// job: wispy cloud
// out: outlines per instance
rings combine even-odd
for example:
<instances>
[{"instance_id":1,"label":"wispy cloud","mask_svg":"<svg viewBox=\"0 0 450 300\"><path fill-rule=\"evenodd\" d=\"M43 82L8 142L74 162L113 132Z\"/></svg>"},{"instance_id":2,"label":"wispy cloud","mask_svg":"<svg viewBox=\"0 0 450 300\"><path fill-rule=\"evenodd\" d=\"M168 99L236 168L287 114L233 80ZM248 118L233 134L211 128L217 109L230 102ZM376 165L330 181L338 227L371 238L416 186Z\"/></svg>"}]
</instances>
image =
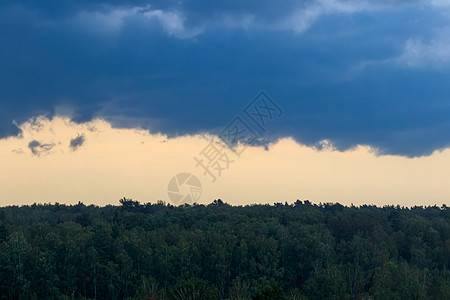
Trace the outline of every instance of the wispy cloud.
<instances>
[{"instance_id":1,"label":"wispy cloud","mask_svg":"<svg viewBox=\"0 0 450 300\"><path fill-rule=\"evenodd\" d=\"M78 136L77 137L70 140L70 142L69 147L74 151L75 151L80 148L80 147L84 145L85 141L86 141L85 136L84 134Z\"/></svg>"},{"instance_id":2,"label":"wispy cloud","mask_svg":"<svg viewBox=\"0 0 450 300\"><path fill-rule=\"evenodd\" d=\"M75 28L83 30L83 31L101 35L114 35L118 33L121 29L123 25L126 18L134 15L138 12L138 8L107 8L100 11L93 10L87 10L78 12L75 16L70 17L69 19L65 21L66 24Z\"/></svg>"},{"instance_id":3,"label":"wispy cloud","mask_svg":"<svg viewBox=\"0 0 450 300\"><path fill-rule=\"evenodd\" d=\"M308 6L293 9L292 15L288 15L286 19L281 21L272 28L279 29L291 30L298 33L303 33L309 29L317 19L324 15L337 14L350 14L365 11L373 10L381 6L368 1L358 1L324 0L320 0L316 1L312 1Z\"/></svg>"},{"instance_id":4,"label":"wispy cloud","mask_svg":"<svg viewBox=\"0 0 450 300\"><path fill-rule=\"evenodd\" d=\"M46 154L50 152L55 145L54 143L48 144L42 143L36 140L32 140L28 145L28 147L31 151L33 155L37 156L41 156L42 154Z\"/></svg>"},{"instance_id":5,"label":"wispy cloud","mask_svg":"<svg viewBox=\"0 0 450 300\"><path fill-rule=\"evenodd\" d=\"M149 6L137 6L126 8L105 8L100 11L82 11L65 22L68 24L73 25L77 28L81 28L85 31L95 33L101 35L117 35L127 21L137 18L143 18L148 21L156 21L162 29L168 35L183 39L195 36L202 31L198 28L186 28L184 23L185 18L181 12L177 11L166 11L159 9L153 9ZM156 23L148 23L147 26L154 26Z\"/></svg>"},{"instance_id":6,"label":"wispy cloud","mask_svg":"<svg viewBox=\"0 0 450 300\"><path fill-rule=\"evenodd\" d=\"M432 40L428 42L424 42L420 40L414 39L410 39L406 41L403 53L400 56L397 60L399 63L407 67L416 68L425 67L442 68L446 66L450 63L450 40L444 39Z\"/></svg>"},{"instance_id":7,"label":"wispy cloud","mask_svg":"<svg viewBox=\"0 0 450 300\"><path fill-rule=\"evenodd\" d=\"M80 11L67 22L88 31L101 34L117 34L128 19L143 17L149 20L156 20L167 35L183 39L194 37L210 29L219 28L240 29L287 30L302 34L309 29L321 16L333 14L350 14L388 7L382 2L345 0L318 0L305 2L287 3L285 13L273 14L269 11L253 10L249 9L243 10L238 5L215 10L212 18L207 14L195 13L185 2L181 1L178 9L157 9L150 5L144 6L135 6L126 8L104 7L100 10Z\"/></svg>"}]
</instances>

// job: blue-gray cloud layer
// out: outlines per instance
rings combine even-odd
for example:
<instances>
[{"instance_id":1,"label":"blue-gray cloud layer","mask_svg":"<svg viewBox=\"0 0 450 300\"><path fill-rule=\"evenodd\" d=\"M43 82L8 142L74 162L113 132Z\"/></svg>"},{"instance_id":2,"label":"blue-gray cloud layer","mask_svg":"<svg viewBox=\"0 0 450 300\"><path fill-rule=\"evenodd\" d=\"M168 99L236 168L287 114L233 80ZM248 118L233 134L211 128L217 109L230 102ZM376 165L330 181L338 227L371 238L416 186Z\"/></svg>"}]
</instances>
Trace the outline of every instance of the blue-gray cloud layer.
<instances>
[{"instance_id":1,"label":"blue-gray cloud layer","mask_svg":"<svg viewBox=\"0 0 450 300\"><path fill-rule=\"evenodd\" d=\"M348 1L343 0L299 1L124 1L2 1L0 7L0 137L18 134L17 124L37 115L71 111L74 121L82 122L98 116L111 121L117 126L146 128L171 135L198 133L207 131L217 133L261 90L266 90L283 108L286 114L270 128L274 137L291 136L303 143L311 145L328 138L341 150L360 144L368 144L385 153L413 156L426 154L450 145L450 71L450 29L445 11L450 10L444 1Z\"/></svg>"}]
</instances>

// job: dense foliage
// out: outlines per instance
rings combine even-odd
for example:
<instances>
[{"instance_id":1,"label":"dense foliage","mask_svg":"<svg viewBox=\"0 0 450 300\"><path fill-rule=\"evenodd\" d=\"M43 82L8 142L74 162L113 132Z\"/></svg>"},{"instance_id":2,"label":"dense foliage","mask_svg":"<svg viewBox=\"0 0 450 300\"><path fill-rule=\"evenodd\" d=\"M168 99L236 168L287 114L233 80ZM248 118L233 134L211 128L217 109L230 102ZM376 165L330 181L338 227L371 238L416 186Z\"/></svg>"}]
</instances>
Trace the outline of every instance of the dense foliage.
<instances>
[{"instance_id":1,"label":"dense foliage","mask_svg":"<svg viewBox=\"0 0 450 300\"><path fill-rule=\"evenodd\" d=\"M84 298L113 299L264 299L450 299L450 212L447 206L403 208L390 206L381 208L373 206L347 207L337 204L312 205L309 201L298 201L294 204L257 205L233 207L218 200L209 205L175 207L162 203L141 205L137 202L123 198L120 206L52 205L38 205L0 208L0 299L61 299Z\"/></svg>"}]
</instances>

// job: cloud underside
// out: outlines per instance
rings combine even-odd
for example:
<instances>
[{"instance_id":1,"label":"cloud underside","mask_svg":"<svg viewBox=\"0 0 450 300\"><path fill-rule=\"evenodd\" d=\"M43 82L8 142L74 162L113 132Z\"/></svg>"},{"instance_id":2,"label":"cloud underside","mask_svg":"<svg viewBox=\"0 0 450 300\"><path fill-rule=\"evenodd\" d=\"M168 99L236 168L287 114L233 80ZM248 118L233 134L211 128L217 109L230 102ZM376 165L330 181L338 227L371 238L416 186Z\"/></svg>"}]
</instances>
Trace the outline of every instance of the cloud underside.
<instances>
[{"instance_id":1,"label":"cloud underside","mask_svg":"<svg viewBox=\"0 0 450 300\"><path fill-rule=\"evenodd\" d=\"M429 154L450 145L449 98L450 28L447 24L450 6L444 1L354 1L348 0L286 1L275 4L269 1L167 1L65 1L23 1L20 5L13 1L5 1L0 4L0 35L2 39L0 70L0 138L21 133L17 125L36 115L67 115L77 122L85 122L95 118L104 118L117 127L142 128L172 136L201 133L219 133L233 118L242 114L242 110L260 90L266 91L285 111L284 116L269 126L264 134L268 140L291 136L303 144L316 145L325 139L341 150L363 144L378 149L380 153L414 156ZM73 139L69 146L74 150L83 145L84 139L80 136ZM30 146L39 156L49 146L39 143Z\"/></svg>"}]
</instances>

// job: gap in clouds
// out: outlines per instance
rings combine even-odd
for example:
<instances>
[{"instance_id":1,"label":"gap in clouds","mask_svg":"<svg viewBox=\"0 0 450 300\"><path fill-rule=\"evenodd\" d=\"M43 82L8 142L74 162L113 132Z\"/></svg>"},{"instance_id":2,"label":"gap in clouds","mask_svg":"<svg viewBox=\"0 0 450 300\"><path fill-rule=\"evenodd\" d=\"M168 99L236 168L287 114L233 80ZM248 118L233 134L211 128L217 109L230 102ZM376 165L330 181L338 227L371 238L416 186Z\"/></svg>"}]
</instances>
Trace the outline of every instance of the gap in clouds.
<instances>
[{"instance_id":1,"label":"gap in clouds","mask_svg":"<svg viewBox=\"0 0 450 300\"><path fill-rule=\"evenodd\" d=\"M68 118L54 117L51 121L43 116L20 125L24 136L0 140L0 153L2 168L0 172L0 197L3 205L9 205L56 202L76 203L81 199L86 203L94 203L99 205L116 204L124 195L142 202L168 201L167 186L170 179L178 173L189 172L196 175L202 182L203 195L199 203L208 203L217 198L221 198L232 204L293 202L297 199L308 199L314 202L339 202L343 204L361 204L440 205L450 197L447 184L450 179L450 150L438 151L427 157L416 158L388 155L379 156L368 146L358 146L350 150L338 151L326 140L316 147L301 145L291 139L282 139L270 145L269 151L256 147L248 148L217 181L213 183L195 165L194 157L209 143L209 136L184 136L173 138L158 134L152 134L145 130L113 128L108 122L98 119L82 124L73 123ZM26 146L32 141L38 141L40 145L55 144L48 155L35 156ZM70 149L70 143L76 136L84 136L87 142L75 152ZM26 185L27 189L19 188Z\"/></svg>"}]
</instances>

